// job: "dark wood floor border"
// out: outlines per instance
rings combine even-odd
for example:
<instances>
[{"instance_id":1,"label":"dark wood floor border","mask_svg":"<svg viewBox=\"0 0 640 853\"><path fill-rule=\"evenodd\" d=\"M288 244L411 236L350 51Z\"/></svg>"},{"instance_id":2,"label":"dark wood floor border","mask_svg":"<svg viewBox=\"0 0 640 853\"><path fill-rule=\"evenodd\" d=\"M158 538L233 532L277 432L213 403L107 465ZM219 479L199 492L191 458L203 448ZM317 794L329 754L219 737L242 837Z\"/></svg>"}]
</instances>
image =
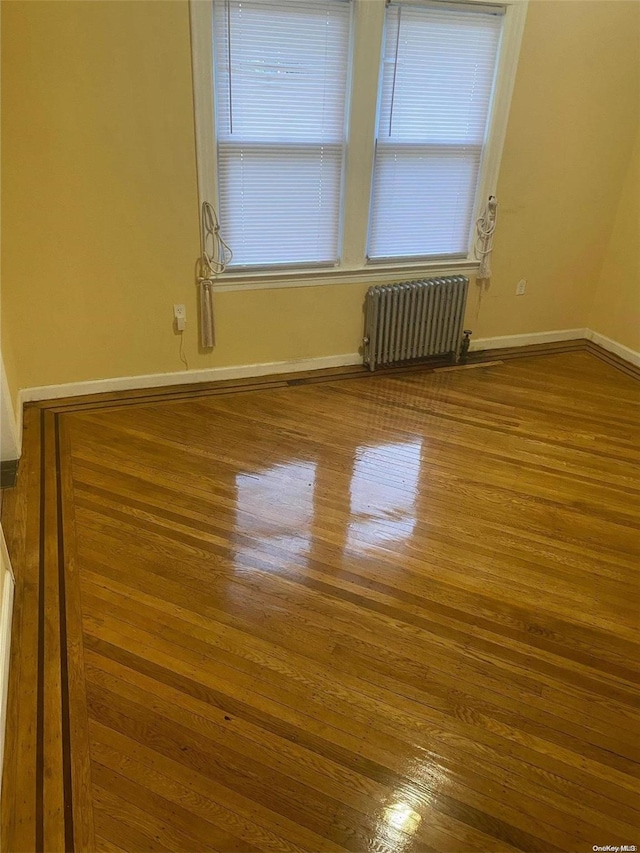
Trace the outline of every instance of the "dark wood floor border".
<instances>
[{"instance_id":1,"label":"dark wood floor border","mask_svg":"<svg viewBox=\"0 0 640 853\"><path fill-rule=\"evenodd\" d=\"M40 424L41 462L38 660L38 705L37 714L38 748L36 759L36 850L74 850L69 719L64 542L61 520L62 516L59 453L59 416L52 411L42 410Z\"/></svg>"},{"instance_id":2,"label":"dark wood floor border","mask_svg":"<svg viewBox=\"0 0 640 853\"><path fill-rule=\"evenodd\" d=\"M39 401L30 405L57 413L90 411L167 401L177 401L221 394L239 393L345 379L362 379L398 375L415 371L434 370L449 363L445 359L440 357L424 362L379 369L372 373L362 365L245 378L141 389L136 389ZM468 363L478 364L496 360L505 361L517 358L545 356L580 351L586 351L613 367L635 378L640 379L640 368L586 339L573 340L472 352L469 356Z\"/></svg>"},{"instance_id":3,"label":"dark wood floor border","mask_svg":"<svg viewBox=\"0 0 640 853\"><path fill-rule=\"evenodd\" d=\"M38 714L43 716L38 729L45 732L42 760L37 767L44 777L38 782L42 790L42 814L35 817L42 819L43 846L35 849L75 851L71 751L67 615L65 533L63 525L62 487L60 451L60 415L50 410L43 410L41 433L42 450L41 535L44 539L42 558L40 598L44 625L39 632L44 649L39 650L39 659L44 661L45 678L42 693L39 697Z\"/></svg>"},{"instance_id":4,"label":"dark wood floor border","mask_svg":"<svg viewBox=\"0 0 640 853\"><path fill-rule=\"evenodd\" d=\"M10 851L27 850L64 850L71 853L77 848L74 840L70 712L69 689L66 557L63 518L60 435L60 415L44 408L29 412L25 434L26 482L22 485L23 493L16 496L16 502L27 504L25 539L20 550L10 545L16 578L15 619L12 635L12 666L19 657L22 667L10 671L8 706L10 727L5 755L6 765L2 809L2 848ZM31 665L32 673L23 672L25 661Z\"/></svg>"},{"instance_id":5,"label":"dark wood floor border","mask_svg":"<svg viewBox=\"0 0 640 853\"><path fill-rule=\"evenodd\" d=\"M599 345L587 340L585 349L605 363L636 379L640 379L640 367L605 349Z\"/></svg>"},{"instance_id":6,"label":"dark wood floor border","mask_svg":"<svg viewBox=\"0 0 640 853\"><path fill-rule=\"evenodd\" d=\"M45 576L45 524L44 520L45 508L45 413L41 412L39 418L40 478L39 501L38 572L37 593L38 608L37 651L36 726L36 757L35 800L35 851L42 851L44 847L44 698L45 612L44 580Z\"/></svg>"}]
</instances>

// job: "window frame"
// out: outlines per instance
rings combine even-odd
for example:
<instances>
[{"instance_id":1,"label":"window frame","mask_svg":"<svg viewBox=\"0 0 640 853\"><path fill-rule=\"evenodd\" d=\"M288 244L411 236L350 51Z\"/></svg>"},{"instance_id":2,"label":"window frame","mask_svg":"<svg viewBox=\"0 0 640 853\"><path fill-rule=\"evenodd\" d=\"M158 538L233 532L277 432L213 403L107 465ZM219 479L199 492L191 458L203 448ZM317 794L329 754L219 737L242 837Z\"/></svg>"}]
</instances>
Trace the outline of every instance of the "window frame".
<instances>
[{"instance_id":1,"label":"window frame","mask_svg":"<svg viewBox=\"0 0 640 853\"><path fill-rule=\"evenodd\" d=\"M357 283L372 283L439 273L468 275L478 268L479 261L473 257L472 241L466 258L449 258L396 262L368 260L366 255L370 216L371 185L375 152L377 115L387 0L352 0L351 64L348 71L347 132L346 154L343 166L343 190L341 212L340 262L335 265L316 267L269 267L227 271L216 279L214 289L224 291ZM495 195L527 9L528 0L432 0L402 0L403 5L494 7L504 9L504 21L488 129L483 153L472 222L478 217L486 199L491 194ZM190 0L190 18L197 176L199 204L208 200L218 209L217 157L213 78L213 0ZM378 44L378 50L370 50L370 44ZM359 98L350 97L355 90Z\"/></svg>"}]
</instances>

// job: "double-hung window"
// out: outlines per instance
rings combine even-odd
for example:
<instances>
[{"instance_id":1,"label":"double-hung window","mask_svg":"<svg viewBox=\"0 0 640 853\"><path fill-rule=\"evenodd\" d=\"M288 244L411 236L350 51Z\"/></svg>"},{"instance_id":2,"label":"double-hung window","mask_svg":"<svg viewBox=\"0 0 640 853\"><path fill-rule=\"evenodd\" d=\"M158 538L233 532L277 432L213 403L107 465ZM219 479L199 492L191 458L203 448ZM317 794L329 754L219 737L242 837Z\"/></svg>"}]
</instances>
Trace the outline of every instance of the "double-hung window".
<instances>
[{"instance_id":1,"label":"double-hung window","mask_svg":"<svg viewBox=\"0 0 640 853\"><path fill-rule=\"evenodd\" d=\"M472 267L473 226L489 194L495 193L500 155L527 0L486 3L475 0L236 0L192 0L192 30L200 197L217 209L222 234L234 253L223 281L335 275L335 279L407 269Z\"/></svg>"},{"instance_id":2,"label":"double-hung window","mask_svg":"<svg viewBox=\"0 0 640 853\"><path fill-rule=\"evenodd\" d=\"M226 0L214 3L214 66L219 202L220 219L237 266L334 265L339 259L340 213L345 144L351 8L347 0Z\"/></svg>"}]
</instances>

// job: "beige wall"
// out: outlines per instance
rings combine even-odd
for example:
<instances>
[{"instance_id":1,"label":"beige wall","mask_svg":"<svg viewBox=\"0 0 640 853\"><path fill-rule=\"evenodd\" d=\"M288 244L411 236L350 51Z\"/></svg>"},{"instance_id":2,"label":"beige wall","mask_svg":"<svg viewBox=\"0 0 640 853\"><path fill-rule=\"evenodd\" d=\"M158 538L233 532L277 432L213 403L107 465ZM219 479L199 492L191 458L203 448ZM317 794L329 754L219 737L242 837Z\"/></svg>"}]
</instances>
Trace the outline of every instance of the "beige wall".
<instances>
[{"instance_id":1,"label":"beige wall","mask_svg":"<svg viewBox=\"0 0 640 853\"><path fill-rule=\"evenodd\" d=\"M639 132L628 168L600 278L596 288L589 324L592 329L633 350L640 353L640 136Z\"/></svg>"},{"instance_id":2,"label":"beige wall","mask_svg":"<svg viewBox=\"0 0 640 853\"><path fill-rule=\"evenodd\" d=\"M90 379L181 370L177 339L172 330L172 303L186 301L188 314L185 348L190 369L356 352L362 335L362 299L366 284L220 294L216 298L218 344L213 354L198 353L193 268L198 249L198 233L188 8L186 0L167 2L27 2L16 0L2 3L2 153L3 183L2 332L12 356L8 372L12 389ZM467 321L478 338L586 326L637 126L638 80L638 28L640 2L531 0L499 182L500 217L491 287L480 301L473 285ZM529 281L526 297L515 297L515 284L523 277Z\"/></svg>"}]
</instances>

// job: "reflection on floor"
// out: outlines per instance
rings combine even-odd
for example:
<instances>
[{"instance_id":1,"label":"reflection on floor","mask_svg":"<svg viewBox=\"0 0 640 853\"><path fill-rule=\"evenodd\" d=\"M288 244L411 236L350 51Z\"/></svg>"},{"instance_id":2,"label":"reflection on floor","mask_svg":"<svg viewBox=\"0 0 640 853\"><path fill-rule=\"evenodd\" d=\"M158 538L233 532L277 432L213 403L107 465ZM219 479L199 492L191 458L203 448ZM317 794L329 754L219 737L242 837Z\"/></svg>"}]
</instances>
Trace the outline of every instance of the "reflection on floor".
<instances>
[{"instance_id":1,"label":"reflection on floor","mask_svg":"<svg viewBox=\"0 0 640 853\"><path fill-rule=\"evenodd\" d=\"M350 517L346 547L351 552L374 549L379 545L398 548L412 535L416 522L417 489L420 480L422 440L418 439L397 443L383 443L376 446L364 446L356 448L350 482Z\"/></svg>"},{"instance_id":2,"label":"reflection on floor","mask_svg":"<svg viewBox=\"0 0 640 853\"><path fill-rule=\"evenodd\" d=\"M296 564L309 553L316 467L314 462L303 461L272 465L249 473L244 472L236 474L236 517L234 539L237 543L235 562L237 566L250 565L255 551L255 542L269 543L282 549Z\"/></svg>"}]
</instances>

